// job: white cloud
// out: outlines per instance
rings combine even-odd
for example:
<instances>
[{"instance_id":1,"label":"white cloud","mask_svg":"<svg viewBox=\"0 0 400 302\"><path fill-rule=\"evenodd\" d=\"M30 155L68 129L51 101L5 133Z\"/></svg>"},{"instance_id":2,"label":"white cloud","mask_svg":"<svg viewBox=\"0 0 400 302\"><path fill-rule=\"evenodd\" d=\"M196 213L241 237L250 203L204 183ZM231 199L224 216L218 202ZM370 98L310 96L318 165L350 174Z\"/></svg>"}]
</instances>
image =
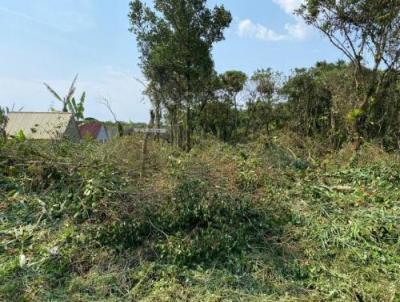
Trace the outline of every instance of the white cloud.
<instances>
[{"instance_id":1,"label":"white cloud","mask_svg":"<svg viewBox=\"0 0 400 302\"><path fill-rule=\"evenodd\" d=\"M293 16L294 22L285 24L283 33L279 33L275 31L270 29L266 26L261 24L256 23L249 19L242 20L239 24L238 29L238 33L240 37L254 38L259 40L277 42L275 41L292 40L297 40L299 41L306 40L312 31L311 27L306 24L301 18L297 16ZM293 15L294 11L300 7L304 0L273 0L274 3L280 6L280 7L286 14Z\"/></svg>"},{"instance_id":2,"label":"white cloud","mask_svg":"<svg viewBox=\"0 0 400 302\"><path fill-rule=\"evenodd\" d=\"M269 41L279 41L284 40L287 38L285 35L281 35L270 29L260 24L257 24L253 22L249 19L247 19L240 22L238 28L238 32L240 37L244 37L255 38L260 40Z\"/></svg>"},{"instance_id":3,"label":"white cloud","mask_svg":"<svg viewBox=\"0 0 400 302\"><path fill-rule=\"evenodd\" d=\"M304 40L307 38L311 31L310 27L305 24L303 20L299 17L295 15L296 22L291 24L285 24L285 28L288 34L293 38L299 40ZM286 14L293 15L295 10L300 8L301 4L303 4L305 0L273 0L273 2L280 6Z\"/></svg>"},{"instance_id":4,"label":"white cloud","mask_svg":"<svg viewBox=\"0 0 400 302\"><path fill-rule=\"evenodd\" d=\"M285 27L286 30L290 37L291 37L297 40L305 40L308 36L310 33L310 28L305 23L300 20L297 21L299 22L292 24L286 24Z\"/></svg>"},{"instance_id":5,"label":"white cloud","mask_svg":"<svg viewBox=\"0 0 400 302\"><path fill-rule=\"evenodd\" d=\"M301 0L273 0L273 2L279 5L285 12L289 14L293 14L294 11L300 7L300 5L305 1Z\"/></svg>"},{"instance_id":6,"label":"white cloud","mask_svg":"<svg viewBox=\"0 0 400 302\"><path fill-rule=\"evenodd\" d=\"M249 19L246 19L239 22L238 29L238 33L240 37L245 38L252 38L264 41L273 42L288 40L305 40L308 36L310 32L309 28L303 21L299 19L296 23L292 24L286 24L284 28L286 32L282 33L277 33L276 31L272 30L261 24L256 23Z\"/></svg>"}]
</instances>

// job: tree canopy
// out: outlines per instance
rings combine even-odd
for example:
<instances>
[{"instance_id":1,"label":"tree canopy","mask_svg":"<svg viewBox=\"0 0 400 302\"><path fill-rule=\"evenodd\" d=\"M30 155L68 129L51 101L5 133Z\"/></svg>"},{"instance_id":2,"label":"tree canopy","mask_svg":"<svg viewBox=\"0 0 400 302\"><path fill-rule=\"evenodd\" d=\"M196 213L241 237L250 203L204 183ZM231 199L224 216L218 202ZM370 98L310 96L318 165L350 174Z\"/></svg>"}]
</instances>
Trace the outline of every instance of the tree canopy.
<instances>
[{"instance_id":1,"label":"tree canopy","mask_svg":"<svg viewBox=\"0 0 400 302\"><path fill-rule=\"evenodd\" d=\"M141 66L144 74L151 84L150 97L161 102L173 118L173 127L176 128L179 120L184 120L186 147L189 151L191 147L191 133L193 129L192 120L192 109L199 101L199 97L206 89L214 70L214 64L211 53L214 44L224 39L223 30L228 27L232 19L230 13L222 6L216 6L212 9L208 8L205 0L154 0L154 10L150 9L140 0L130 2L130 14L131 30L136 36L141 54Z\"/></svg>"},{"instance_id":2,"label":"tree canopy","mask_svg":"<svg viewBox=\"0 0 400 302\"><path fill-rule=\"evenodd\" d=\"M399 75L400 61L400 2L391 0L378 1L374 0L341 0L337 1L307 0L297 12L308 24L312 25L326 35L333 45L339 49L350 61L354 67L355 87L358 93L358 103L352 113L355 117L355 130L359 135L368 136L376 134L382 126L380 122L382 116L376 112L382 105L386 87L393 77Z\"/></svg>"}]
</instances>

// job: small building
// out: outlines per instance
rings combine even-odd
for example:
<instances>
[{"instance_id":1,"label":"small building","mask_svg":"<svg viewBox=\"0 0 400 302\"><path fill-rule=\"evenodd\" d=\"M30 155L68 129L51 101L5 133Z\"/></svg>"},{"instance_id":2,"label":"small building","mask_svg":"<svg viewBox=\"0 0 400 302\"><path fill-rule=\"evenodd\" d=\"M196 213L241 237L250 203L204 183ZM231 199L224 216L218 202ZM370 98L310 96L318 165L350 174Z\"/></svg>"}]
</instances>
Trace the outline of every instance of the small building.
<instances>
[{"instance_id":1,"label":"small building","mask_svg":"<svg viewBox=\"0 0 400 302\"><path fill-rule=\"evenodd\" d=\"M27 139L44 140L50 140L67 138L76 141L80 141L80 135L77 123L72 113L58 112L12 112L7 115L7 120L5 130L7 137L14 137L22 132Z\"/></svg>"},{"instance_id":2,"label":"small building","mask_svg":"<svg viewBox=\"0 0 400 302\"><path fill-rule=\"evenodd\" d=\"M106 128L102 123L98 122L92 122L84 124L83 124L79 126L80 135L82 139L93 139L101 142L105 142L109 140L109 137L108 132Z\"/></svg>"},{"instance_id":3,"label":"small building","mask_svg":"<svg viewBox=\"0 0 400 302\"><path fill-rule=\"evenodd\" d=\"M164 135L168 134L167 129L157 128L130 128L125 131L125 135L132 135L136 133L153 134L157 134Z\"/></svg>"}]
</instances>

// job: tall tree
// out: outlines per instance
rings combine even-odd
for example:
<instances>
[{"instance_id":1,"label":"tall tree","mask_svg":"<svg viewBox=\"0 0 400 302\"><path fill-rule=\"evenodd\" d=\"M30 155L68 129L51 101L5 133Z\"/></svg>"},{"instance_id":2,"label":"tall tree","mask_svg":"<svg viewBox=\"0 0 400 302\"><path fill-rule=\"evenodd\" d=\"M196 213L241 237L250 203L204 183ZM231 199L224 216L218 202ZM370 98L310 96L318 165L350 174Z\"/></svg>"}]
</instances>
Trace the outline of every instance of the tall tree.
<instances>
[{"instance_id":1,"label":"tall tree","mask_svg":"<svg viewBox=\"0 0 400 302\"><path fill-rule=\"evenodd\" d=\"M312 25L326 35L333 45L337 47L353 63L355 81L358 94L358 105L351 114L354 118L355 131L360 135L374 133L374 129L380 128L379 120L369 120L374 116L372 112L377 108L382 107L383 95L388 81L392 81L393 74L398 75L400 67L400 2L396 0L340 0L336 1L316 0L306 0L297 13L303 17L307 23Z\"/></svg>"},{"instance_id":2,"label":"tall tree","mask_svg":"<svg viewBox=\"0 0 400 302\"><path fill-rule=\"evenodd\" d=\"M228 98L233 102L235 111L235 128L239 127L238 126L238 111L237 98L239 93L243 90L248 78L246 74L245 73L240 71L232 70L233 71L228 71L221 75L222 85L223 85L223 89L226 93Z\"/></svg>"},{"instance_id":3,"label":"tall tree","mask_svg":"<svg viewBox=\"0 0 400 302\"><path fill-rule=\"evenodd\" d=\"M271 124L273 120L273 107L277 99L280 82L281 74L273 71L269 68L267 69L259 69L253 74L250 80L250 95L247 103L248 121L247 133L250 126L254 130L261 128L265 128L269 132Z\"/></svg>"},{"instance_id":4,"label":"tall tree","mask_svg":"<svg viewBox=\"0 0 400 302\"><path fill-rule=\"evenodd\" d=\"M183 116L185 130L186 149L191 150L191 135L193 130L192 119L192 109L200 100L208 81L214 70L214 65L211 54L212 47L215 43L224 39L223 30L228 27L232 19L230 13L221 6L216 6L212 9L208 8L205 0L154 0L154 11L139 0L130 1L130 11L129 18L132 26L130 30L135 34L141 54L141 67L147 79L152 82L151 86L157 90L157 95L167 109L176 126L177 120Z\"/></svg>"},{"instance_id":5,"label":"tall tree","mask_svg":"<svg viewBox=\"0 0 400 302\"><path fill-rule=\"evenodd\" d=\"M332 96L331 92L326 86L324 78L331 79L328 75L328 67L326 63L317 63L317 66L309 69L302 68L300 69L295 69L293 73L286 82L281 91L287 98L287 104L291 113L291 128L304 136L312 136L318 134L328 134L331 108L332 104ZM334 65L331 69L335 67Z\"/></svg>"}]
</instances>

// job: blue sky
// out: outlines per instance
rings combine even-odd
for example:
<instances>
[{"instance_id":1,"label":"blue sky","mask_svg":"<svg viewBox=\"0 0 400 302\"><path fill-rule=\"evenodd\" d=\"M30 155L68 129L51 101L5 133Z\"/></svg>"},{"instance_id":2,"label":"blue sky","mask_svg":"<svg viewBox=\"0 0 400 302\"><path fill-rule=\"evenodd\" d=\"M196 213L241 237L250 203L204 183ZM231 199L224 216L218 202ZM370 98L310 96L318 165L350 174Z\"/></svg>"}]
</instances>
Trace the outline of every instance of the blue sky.
<instances>
[{"instance_id":1,"label":"blue sky","mask_svg":"<svg viewBox=\"0 0 400 302\"><path fill-rule=\"evenodd\" d=\"M110 113L98 102L104 97L108 98L118 118L122 120L147 121L150 106L142 94L142 86L134 78L143 79L138 64L138 53L134 36L128 31L129 23L127 17L129 0L0 0L0 33L2 40L0 47L0 105L18 109L22 107L27 111L47 111L52 106L59 107L42 83L47 82L61 94L66 92L75 74L79 73L78 92L86 91L88 95L87 114L104 120L111 119ZM209 5L224 4L231 12L234 18L231 28L226 31L226 40L218 44L213 51L217 70L221 72L233 69L242 70L250 74L257 69L270 67L287 73L297 67L309 67L319 60L335 61L344 57L319 34L291 14L292 10L298 6L302 0L210 0Z\"/></svg>"}]
</instances>

